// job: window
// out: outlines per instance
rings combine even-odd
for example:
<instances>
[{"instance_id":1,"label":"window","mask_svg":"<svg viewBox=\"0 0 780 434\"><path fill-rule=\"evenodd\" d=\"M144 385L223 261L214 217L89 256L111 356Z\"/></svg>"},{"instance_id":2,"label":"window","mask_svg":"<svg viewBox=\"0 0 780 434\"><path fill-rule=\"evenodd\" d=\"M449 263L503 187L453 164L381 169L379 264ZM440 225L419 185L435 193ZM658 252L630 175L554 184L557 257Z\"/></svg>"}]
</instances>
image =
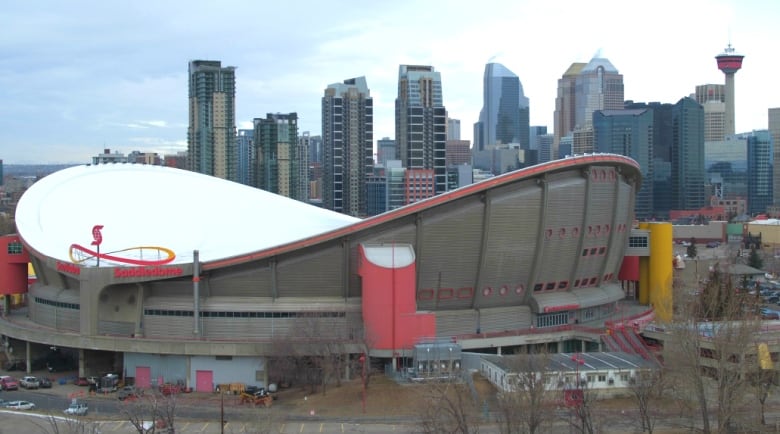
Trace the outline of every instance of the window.
<instances>
[{"instance_id":1,"label":"window","mask_svg":"<svg viewBox=\"0 0 780 434\"><path fill-rule=\"evenodd\" d=\"M7 253L10 255L19 255L23 253L23 248L21 243L19 242L10 242L7 247Z\"/></svg>"},{"instance_id":2,"label":"window","mask_svg":"<svg viewBox=\"0 0 780 434\"><path fill-rule=\"evenodd\" d=\"M648 238L645 236L630 236L629 239L629 247L636 248L647 248L648 246Z\"/></svg>"}]
</instances>

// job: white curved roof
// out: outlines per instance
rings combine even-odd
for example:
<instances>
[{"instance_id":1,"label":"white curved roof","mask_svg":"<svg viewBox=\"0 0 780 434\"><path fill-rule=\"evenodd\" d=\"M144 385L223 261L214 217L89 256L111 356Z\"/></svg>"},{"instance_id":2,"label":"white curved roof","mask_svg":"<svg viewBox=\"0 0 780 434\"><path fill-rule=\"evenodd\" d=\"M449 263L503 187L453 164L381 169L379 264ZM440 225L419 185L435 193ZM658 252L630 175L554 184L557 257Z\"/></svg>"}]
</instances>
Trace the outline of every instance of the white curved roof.
<instances>
[{"instance_id":1,"label":"white curved roof","mask_svg":"<svg viewBox=\"0 0 780 434\"><path fill-rule=\"evenodd\" d=\"M92 228L102 224L100 250L101 254L142 246L156 246L172 250L176 256L171 264L192 262L193 250L198 250L201 261L206 262L270 248L353 224L360 219L320 208L255 188L194 172L160 166L128 164L103 165L71 167L49 175L35 183L24 194L17 205L16 222L19 235L33 249L49 257L69 262L71 244L77 244L94 250ZM150 251L132 250L118 255L150 255ZM90 260L80 265L95 265Z\"/></svg>"}]
</instances>

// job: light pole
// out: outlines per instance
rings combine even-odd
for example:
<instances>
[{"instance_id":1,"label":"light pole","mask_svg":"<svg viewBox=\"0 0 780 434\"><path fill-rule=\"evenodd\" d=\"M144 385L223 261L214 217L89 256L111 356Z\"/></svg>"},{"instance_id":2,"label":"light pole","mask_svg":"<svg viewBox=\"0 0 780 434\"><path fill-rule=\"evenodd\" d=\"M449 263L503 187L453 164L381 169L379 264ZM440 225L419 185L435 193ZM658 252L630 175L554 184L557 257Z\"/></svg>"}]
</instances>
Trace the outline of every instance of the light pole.
<instances>
[{"instance_id":1,"label":"light pole","mask_svg":"<svg viewBox=\"0 0 780 434\"><path fill-rule=\"evenodd\" d=\"M364 352L359 358L361 364L362 374L361 372L362 384L362 410L365 415L366 411L366 357Z\"/></svg>"},{"instance_id":2,"label":"light pole","mask_svg":"<svg viewBox=\"0 0 780 434\"><path fill-rule=\"evenodd\" d=\"M428 375L430 378L431 374L431 366L430 351L430 347L429 347L425 350L427 350L427 356L426 361L428 369Z\"/></svg>"},{"instance_id":3,"label":"light pole","mask_svg":"<svg viewBox=\"0 0 780 434\"><path fill-rule=\"evenodd\" d=\"M580 383L581 381L579 373L579 367L585 363L584 357L580 353L576 353L572 355L571 359L575 364L575 391L572 397L573 404L577 406L582 404L583 397Z\"/></svg>"},{"instance_id":4,"label":"light pole","mask_svg":"<svg viewBox=\"0 0 780 434\"><path fill-rule=\"evenodd\" d=\"M452 347L450 346L448 347L449 353L449 366L448 368L449 372L449 376L451 377L453 372L452 365Z\"/></svg>"}]
</instances>

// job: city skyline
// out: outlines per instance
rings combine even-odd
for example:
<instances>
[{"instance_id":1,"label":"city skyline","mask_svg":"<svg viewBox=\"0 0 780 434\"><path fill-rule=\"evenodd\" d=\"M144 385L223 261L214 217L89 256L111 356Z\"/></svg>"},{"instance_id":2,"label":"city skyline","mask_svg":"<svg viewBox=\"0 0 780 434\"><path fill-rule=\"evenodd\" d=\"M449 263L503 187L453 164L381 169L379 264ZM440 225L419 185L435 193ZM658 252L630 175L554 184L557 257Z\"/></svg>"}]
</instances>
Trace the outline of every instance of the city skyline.
<instances>
[{"instance_id":1,"label":"city skyline","mask_svg":"<svg viewBox=\"0 0 780 434\"><path fill-rule=\"evenodd\" d=\"M780 106L780 97L764 89L773 76L773 43L780 35L770 19L780 13L780 4L746 5L733 1L662 2L649 9L625 11L622 3L609 0L594 4L491 1L478 10L469 2L449 2L445 8L408 2L366 6L350 0L308 5L299 15L274 11L282 5L229 2L221 5L141 2L117 6L82 0L64 6L55 2L7 4L0 19L8 33L0 45L6 59L0 73L0 156L6 164L40 163L84 163L101 150L176 153L187 149L187 63L193 60L215 60L236 68L236 128L251 128L252 119L270 113L298 112L300 132L321 133L321 93L334 78L366 76L374 99L374 138L394 137L394 108L399 64L431 65L441 73L444 103L450 118L461 120L463 139L474 141L470 126L477 122L482 104L482 77L486 63L499 62L517 75L530 102L530 125L543 125L552 130L557 81L572 62L588 62L597 52L612 63L625 78L625 98L636 101L673 103L693 93L697 85L725 83L714 58L730 43L746 59L736 78L736 132L767 128L767 109ZM257 28L257 16L276 16ZM431 20L435 11L446 19Z\"/></svg>"}]
</instances>

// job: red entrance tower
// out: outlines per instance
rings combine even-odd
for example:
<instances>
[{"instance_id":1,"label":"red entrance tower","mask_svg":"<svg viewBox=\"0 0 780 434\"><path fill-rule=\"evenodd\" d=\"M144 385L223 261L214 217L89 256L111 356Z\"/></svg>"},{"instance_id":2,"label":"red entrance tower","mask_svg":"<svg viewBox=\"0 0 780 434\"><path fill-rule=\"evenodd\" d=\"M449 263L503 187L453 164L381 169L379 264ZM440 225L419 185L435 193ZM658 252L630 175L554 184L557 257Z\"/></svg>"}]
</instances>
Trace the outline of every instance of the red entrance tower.
<instances>
[{"instance_id":1,"label":"red entrance tower","mask_svg":"<svg viewBox=\"0 0 780 434\"><path fill-rule=\"evenodd\" d=\"M736 53L735 49L729 44L724 51L716 57L718 67L725 75L725 102L726 106L725 127L724 131L726 136L735 134L735 106L734 101L735 97L734 84L734 77L736 72L741 69L742 63L744 56Z\"/></svg>"}]
</instances>

